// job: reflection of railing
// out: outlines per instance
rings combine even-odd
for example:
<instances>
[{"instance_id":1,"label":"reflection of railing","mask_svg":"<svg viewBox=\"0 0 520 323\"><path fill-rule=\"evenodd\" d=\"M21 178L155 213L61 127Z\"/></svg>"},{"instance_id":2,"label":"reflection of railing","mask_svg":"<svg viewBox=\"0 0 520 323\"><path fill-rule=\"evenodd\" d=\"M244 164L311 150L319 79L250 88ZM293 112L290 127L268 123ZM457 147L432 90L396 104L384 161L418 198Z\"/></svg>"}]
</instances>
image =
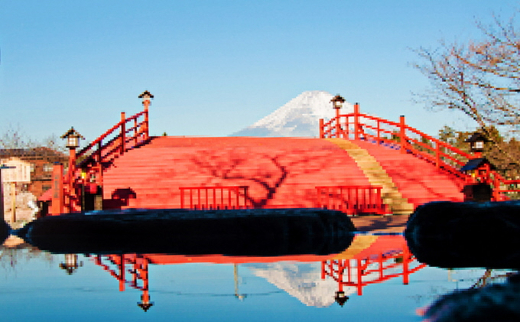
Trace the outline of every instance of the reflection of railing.
<instances>
[{"instance_id":1,"label":"reflection of railing","mask_svg":"<svg viewBox=\"0 0 520 323\"><path fill-rule=\"evenodd\" d=\"M181 195L181 208L198 209L238 209L253 208L248 198L248 186L216 186L214 187L180 187Z\"/></svg>"},{"instance_id":2,"label":"reflection of railing","mask_svg":"<svg viewBox=\"0 0 520 323\"><path fill-rule=\"evenodd\" d=\"M384 204L381 195L382 187L374 186L316 186L317 198L316 207L334 210L339 210L349 215L370 214L378 214L383 215L391 213L387 205Z\"/></svg>"},{"instance_id":3,"label":"reflection of railing","mask_svg":"<svg viewBox=\"0 0 520 323\"><path fill-rule=\"evenodd\" d=\"M359 112L359 104L355 104L353 113L337 116L326 122L321 118L320 123L320 138L340 138L369 141L398 150L402 153L408 153L434 164L437 168L441 169L461 178L468 177L459 170L470 160L476 157L436 138L428 135L406 124L405 117L401 116L399 122L394 122ZM508 180L504 178L496 171L491 171L492 183L495 190L500 193L513 192L519 193L520 180Z\"/></svg>"},{"instance_id":4,"label":"reflection of railing","mask_svg":"<svg viewBox=\"0 0 520 323\"><path fill-rule=\"evenodd\" d=\"M104 270L108 272L119 281L119 291L125 291L125 284L129 284L131 287L142 291L141 302L137 304L144 310L146 311L154 304L150 302L149 290L148 267L148 258L136 254L134 255L109 255L105 256L97 255L94 259L95 264L101 266ZM131 275L131 280L127 280L126 277L127 274ZM126 268L128 264L132 268ZM113 269L110 267L116 267Z\"/></svg>"},{"instance_id":5,"label":"reflection of railing","mask_svg":"<svg viewBox=\"0 0 520 323\"><path fill-rule=\"evenodd\" d=\"M371 257L340 260L331 260L322 262L322 280L328 276L333 278L339 285L339 290L342 291L344 286L351 286L356 288L358 295L362 295L362 290L366 285L379 283L397 277L402 276L404 285L409 283L409 275L425 267L427 265L418 263L414 268L411 268L412 264L416 259L409 251L405 244L402 250L390 250L386 252L375 255Z\"/></svg>"},{"instance_id":6,"label":"reflection of railing","mask_svg":"<svg viewBox=\"0 0 520 323\"><path fill-rule=\"evenodd\" d=\"M142 291L140 307L147 309L151 306L148 281L149 277L148 268L149 264L162 265L170 265L202 263L223 264L234 264L235 273L237 276L236 264L272 263L285 262L297 262L321 264L321 280L332 278L339 285L336 296L343 291L344 286L351 286L350 291L357 290L358 295L362 295L362 288L370 284L381 283L392 278L401 276L404 284L409 284L409 275L427 266L417 262L414 256L409 252L403 235L380 235L376 236L366 235L357 235L349 248L338 254L330 255L296 255L264 256L244 255L234 256L218 254L205 255L159 254L155 253L145 254L101 255L93 256L92 260L119 281L119 290L124 292L125 284ZM241 295L236 291L233 296ZM340 302L341 298L335 300Z\"/></svg>"}]
</instances>

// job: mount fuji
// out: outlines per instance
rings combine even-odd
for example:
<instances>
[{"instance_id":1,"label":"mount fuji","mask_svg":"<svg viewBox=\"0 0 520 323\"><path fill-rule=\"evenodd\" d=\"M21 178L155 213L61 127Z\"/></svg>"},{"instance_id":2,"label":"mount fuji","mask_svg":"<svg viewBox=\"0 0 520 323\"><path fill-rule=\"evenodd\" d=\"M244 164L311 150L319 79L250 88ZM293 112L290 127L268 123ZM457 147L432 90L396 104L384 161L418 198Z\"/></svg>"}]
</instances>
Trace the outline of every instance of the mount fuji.
<instances>
[{"instance_id":1,"label":"mount fuji","mask_svg":"<svg viewBox=\"0 0 520 323\"><path fill-rule=\"evenodd\" d=\"M273 137L319 137L319 119L322 118L329 120L335 116L335 112L330 101L334 95L324 91L308 91L301 94L284 105L272 113L244 129L229 135L232 136ZM352 104L345 102L341 110L342 114L352 113L354 108Z\"/></svg>"}]
</instances>

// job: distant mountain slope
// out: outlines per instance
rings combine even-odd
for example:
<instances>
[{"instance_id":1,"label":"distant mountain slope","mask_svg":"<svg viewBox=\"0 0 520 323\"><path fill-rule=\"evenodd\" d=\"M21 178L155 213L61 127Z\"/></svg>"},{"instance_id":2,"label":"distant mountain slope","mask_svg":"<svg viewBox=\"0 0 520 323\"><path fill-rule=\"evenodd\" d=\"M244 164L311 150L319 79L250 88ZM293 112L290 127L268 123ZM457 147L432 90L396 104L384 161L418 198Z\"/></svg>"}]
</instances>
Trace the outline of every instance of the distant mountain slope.
<instances>
[{"instance_id":1,"label":"distant mountain slope","mask_svg":"<svg viewBox=\"0 0 520 323\"><path fill-rule=\"evenodd\" d=\"M330 101L334 95L324 91L308 91L301 94L269 115L263 118L252 125L231 135L232 136L274 137L319 137L319 119L322 118L329 120L335 116L335 112ZM346 102L340 112L344 114L353 112L353 108L352 104Z\"/></svg>"}]
</instances>

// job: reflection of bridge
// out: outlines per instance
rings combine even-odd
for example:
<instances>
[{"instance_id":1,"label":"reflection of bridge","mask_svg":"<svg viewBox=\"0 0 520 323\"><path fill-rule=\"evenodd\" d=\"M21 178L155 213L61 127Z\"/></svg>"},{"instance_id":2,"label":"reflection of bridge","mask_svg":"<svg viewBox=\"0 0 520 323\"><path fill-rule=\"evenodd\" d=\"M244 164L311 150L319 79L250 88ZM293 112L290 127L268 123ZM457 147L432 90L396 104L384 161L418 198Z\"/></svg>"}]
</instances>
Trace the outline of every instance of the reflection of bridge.
<instances>
[{"instance_id":1,"label":"reflection of bridge","mask_svg":"<svg viewBox=\"0 0 520 323\"><path fill-rule=\"evenodd\" d=\"M418 205L435 200L463 201L461 189L467 176L458 171L472 156L407 125L403 116L398 123L360 113L357 103L353 114L341 115L338 108L336 117L327 122L321 121L320 139L302 138L262 138L240 137L209 138L197 137L149 137L149 119L150 96L143 95L144 110L127 118L123 112L121 121L76 154L71 155L71 166L64 182L58 166L54 178L51 214L58 214L68 211L79 211L82 205L87 209L105 209L138 207L153 208L166 208L191 207L210 208L320 207L339 208L351 213L367 212L382 214L386 212L408 214ZM493 172L493 184L497 192L507 181ZM379 190L376 195L370 192L373 188Z\"/></svg>"},{"instance_id":2,"label":"reflection of bridge","mask_svg":"<svg viewBox=\"0 0 520 323\"><path fill-rule=\"evenodd\" d=\"M425 267L427 265L418 263L415 258L410 252L405 241L402 236L356 236L351 247L344 252L333 259L322 262L322 278L331 277L338 282L338 296L344 294L344 287L354 287L358 295L362 295L363 287L372 284L377 284L396 277L402 277L403 284L408 285L410 273L411 274ZM358 253L353 257L349 255L356 250L356 245L366 245L367 243L370 245Z\"/></svg>"},{"instance_id":3,"label":"reflection of bridge","mask_svg":"<svg viewBox=\"0 0 520 323\"><path fill-rule=\"evenodd\" d=\"M338 283L337 290L330 292L330 300L335 299L342 306L347 298L345 288L350 288L362 296L362 288L370 284L377 284L396 277L402 277L404 285L409 283L409 276L427 265L417 263L408 250L403 236L356 236L352 245L340 254L323 256L309 255L259 257L211 255L203 256L172 255L156 254L136 254L93 256L92 260L119 281L119 291L124 291L126 285L141 291L141 302L137 304L146 312L153 304L150 299L149 282L149 265L168 265L194 263L235 264L235 275L237 275L236 265L244 264L288 262L295 263L321 263L321 280L327 280L332 279ZM237 290L238 286L235 286L235 297L240 295ZM288 286L277 286L283 288Z\"/></svg>"}]
</instances>

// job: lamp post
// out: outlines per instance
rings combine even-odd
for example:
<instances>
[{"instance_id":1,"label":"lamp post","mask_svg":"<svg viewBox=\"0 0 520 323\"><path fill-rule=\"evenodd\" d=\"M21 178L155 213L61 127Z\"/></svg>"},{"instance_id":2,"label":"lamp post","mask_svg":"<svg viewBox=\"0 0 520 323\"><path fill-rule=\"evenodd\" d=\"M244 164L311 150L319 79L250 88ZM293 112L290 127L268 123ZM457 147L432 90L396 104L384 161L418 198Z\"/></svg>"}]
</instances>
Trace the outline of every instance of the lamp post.
<instances>
[{"instance_id":1,"label":"lamp post","mask_svg":"<svg viewBox=\"0 0 520 323\"><path fill-rule=\"evenodd\" d=\"M80 139L86 139L82 135L77 132L72 126L67 132L59 138L67 140L66 147L69 148L69 162L68 173L69 191L69 195L72 196L74 192L73 191L74 187L73 186L73 177L75 172L76 160L76 150L80 145ZM69 212L73 211L70 199L69 197Z\"/></svg>"},{"instance_id":2,"label":"lamp post","mask_svg":"<svg viewBox=\"0 0 520 323\"><path fill-rule=\"evenodd\" d=\"M144 106L144 121L142 129L142 131L144 134L144 140L147 140L149 136L149 112L148 112L151 101L154 97L150 92L146 90L137 97L141 99L142 99L142 103Z\"/></svg>"},{"instance_id":3,"label":"lamp post","mask_svg":"<svg viewBox=\"0 0 520 323\"><path fill-rule=\"evenodd\" d=\"M484 151L485 143L489 142L489 141L486 136L479 132L474 132L470 137L465 140L466 143L467 141L470 145L470 151L475 154L476 159L477 158L481 158L482 156L482 152Z\"/></svg>"},{"instance_id":4,"label":"lamp post","mask_svg":"<svg viewBox=\"0 0 520 323\"><path fill-rule=\"evenodd\" d=\"M154 98L154 97L150 92L146 90L137 97L140 98L141 98L144 106L145 106L145 109L149 109L148 108L151 102L150 100Z\"/></svg>"},{"instance_id":5,"label":"lamp post","mask_svg":"<svg viewBox=\"0 0 520 323\"><path fill-rule=\"evenodd\" d=\"M491 171L495 169L495 166L481 155L485 147L485 143L490 141L481 132L475 132L468 139L464 140L470 144L470 150L476 157L471 159L459 170L469 175L467 179L468 184L463 187L464 201L472 201L483 202L493 200L491 199L498 200L498 191L494 191L491 185L492 184Z\"/></svg>"},{"instance_id":6,"label":"lamp post","mask_svg":"<svg viewBox=\"0 0 520 323\"><path fill-rule=\"evenodd\" d=\"M334 97L332 98L330 102L332 102L333 106L333 107L336 111L336 138L339 138L340 134L340 110L342 106L345 101L345 99L338 94Z\"/></svg>"}]
</instances>

